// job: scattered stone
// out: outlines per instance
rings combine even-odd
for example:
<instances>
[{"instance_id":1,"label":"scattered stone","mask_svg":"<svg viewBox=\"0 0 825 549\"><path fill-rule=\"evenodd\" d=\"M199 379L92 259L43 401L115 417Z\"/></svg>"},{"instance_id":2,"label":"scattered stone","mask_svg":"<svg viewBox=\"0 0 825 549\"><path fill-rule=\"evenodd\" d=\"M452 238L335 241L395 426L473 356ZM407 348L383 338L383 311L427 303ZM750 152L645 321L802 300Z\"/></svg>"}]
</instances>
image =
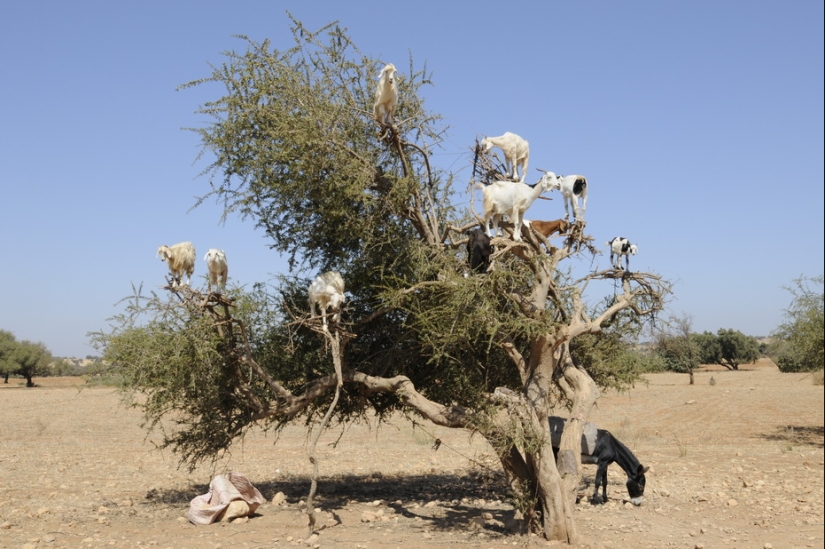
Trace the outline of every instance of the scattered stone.
<instances>
[{"instance_id":1,"label":"scattered stone","mask_svg":"<svg viewBox=\"0 0 825 549\"><path fill-rule=\"evenodd\" d=\"M431 502L426 503L424 507L427 508L432 508L436 506L438 504L434 501L429 501Z\"/></svg>"},{"instance_id":2,"label":"scattered stone","mask_svg":"<svg viewBox=\"0 0 825 549\"><path fill-rule=\"evenodd\" d=\"M42 507L37 510L37 516L39 517L43 515L48 514L50 511L50 509L46 507Z\"/></svg>"},{"instance_id":3,"label":"scattered stone","mask_svg":"<svg viewBox=\"0 0 825 549\"><path fill-rule=\"evenodd\" d=\"M663 497L670 497L670 493L669 491L664 489L660 489L657 493Z\"/></svg>"},{"instance_id":4,"label":"scattered stone","mask_svg":"<svg viewBox=\"0 0 825 549\"><path fill-rule=\"evenodd\" d=\"M736 500L732 498L728 500L727 505L730 506L737 506L738 504L737 500Z\"/></svg>"},{"instance_id":5,"label":"scattered stone","mask_svg":"<svg viewBox=\"0 0 825 549\"><path fill-rule=\"evenodd\" d=\"M769 542L765 542L763 546L763 549L772 549L773 547L771 543Z\"/></svg>"},{"instance_id":6,"label":"scattered stone","mask_svg":"<svg viewBox=\"0 0 825 549\"><path fill-rule=\"evenodd\" d=\"M312 534L306 541L307 546L308 545L312 545L318 542L319 538L319 534Z\"/></svg>"},{"instance_id":7,"label":"scattered stone","mask_svg":"<svg viewBox=\"0 0 825 549\"><path fill-rule=\"evenodd\" d=\"M286 497L284 493L282 492L277 492L273 497L271 501L272 504L277 506L280 505L286 501Z\"/></svg>"},{"instance_id":8,"label":"scattered stone","mask_svg":"<svg viewBox=\"0 0 825 549\"><path fill-rule=\"evenodd\" d=\"M100 506L98 509L98 514L107 514L109 513L109 509L108 508L104 506Z\"/></svg>"},{"instance_id":9,"label":"scattered stone","mask_svg":"<svg viewBox=\"0 0 825 549\"><path fill-rule=\"evenodd\" d=\"M689 405L697 403L695 399L692 399L687 401L686 400L685 404Z\"/></svg>"}]
</instances>

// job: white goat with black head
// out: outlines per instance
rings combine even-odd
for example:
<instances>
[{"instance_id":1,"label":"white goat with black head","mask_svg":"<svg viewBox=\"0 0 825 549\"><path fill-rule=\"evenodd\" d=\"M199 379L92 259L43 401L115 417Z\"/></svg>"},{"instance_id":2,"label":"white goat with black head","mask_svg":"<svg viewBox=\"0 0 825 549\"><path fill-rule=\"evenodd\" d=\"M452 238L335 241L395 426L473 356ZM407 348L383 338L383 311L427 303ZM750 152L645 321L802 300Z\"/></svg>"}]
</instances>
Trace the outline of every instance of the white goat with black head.
<instances>
[{"instance_id":1,"label":"white goat with black head","mask_svg":"<svg viewBox=\"0 0 825 549\"><path fill-rule=\"evenodd\" d=\"M337 323L340 322L341 314L340 310L345 300L344 292L345 290L343 277L336 271L328 271L316 277L309 286L308 293L308 300L312 319L317 318L316 309L316 305L320 308L324 330L328 330L326 321L327 311L331 308L334 312L333 321Z\"/></svg>"},{"instance_id":2,"label":"white goat with black head","mask_svg":"<svg viewBox=\"0 0 825 549\"><path fill-rule=\"evenodd\" d=\"M507 131L503 135L494 137L485 137L481 142L481 150L485 153L489 153L493 147L498 147L504 154L506 167L509 175L511 169L513 181L522 182L526 176L529 159L529 143L518 135ZM522 174L520 177L517 170L520 166Z\"/></svg>"},{"instance_id":3,"label":"white goat with black head","mask_svg":"<svg viewBox=\"0 0 825 549\"><path fill-rule=\"evenodd\" d=\"M382 69L377 86L373 111L374 117L377 122L383 126L391 126L393 121L398 102L398 89L396 81L397 71L393 64L389 63Z\"/></svg>"},{"instance_id":4,"label":"white goat with black head","mask_svg":"<svg viewBox=\"0 0 825 549\"><path fill-rule=\"evenodd\" d=\"M617 269L622 269L621 264L621 258L623 254L625 256L626 264L625 270L629 272L629 256L637 254L637 246L631 243L627 238L621 237L616 237L607 243L611 250L610 257L611 266ZM616 257L616 261L614 264L614 255Z\"/></svg>"},{"instance_id":5,"label":"white goat with black head","mask_svg":"<svg viewBox=\"0 0 825 549\"><path fill-rule=\"evenodd\" d=\"M182 284L183 274L187 276L186 285L190 284L191 277L194 271L196 255L195 246L189 241L176 244L172 246L162 245L158 248L157 255L163 261L167 263L172 280L172 285L175 286Z\"/></svg>"},{"instance_id":6,"label":"white goat with black head","mask_svg":"<svg viewBox=\"0 0 825 549\"><path fill-rule=\"evenodd\" d=\"M228 267L227 260L224 250L214 249L209 249L204 258L207 264L208 272L208 287L211 292L214 285L216 293L221 293L225 288L228 276Z\"/></svg>"},{"instance_id":7,"label":"white goat with black head","mask_svg":"<svg viewBox=\"0 0 825 549\"><path fill-rule=\"evenodd\" d=\"M483 196L484 224L487 229L487 235L491 238L498 235L500 218L506 215L513 224L513 240L522 241L521 228L524 213L541 194L542 192L550 190L557 182L556 176L551 172L547 172L534 187L521 182L495 181L486 186L481 183L476 183L474 187L482 189Z\"/></svg>"},{"instance_id":8,"label":"white goat with black head","mask_svg":"<svg viewBox=\"0 0 825 549\"><path fill-rule=\"evenodd\" d=\"M569 220L569 205L573 209L575 221L583 220L586 209L588 185L587 180L584 176L578 175L573 175L563 176L561 175L557 177L558 183L553 189L559 189L563 196L565 211L565 220ZM582 199L582 205L579 209L578 200Z\"/></svg>"}]
</instances>

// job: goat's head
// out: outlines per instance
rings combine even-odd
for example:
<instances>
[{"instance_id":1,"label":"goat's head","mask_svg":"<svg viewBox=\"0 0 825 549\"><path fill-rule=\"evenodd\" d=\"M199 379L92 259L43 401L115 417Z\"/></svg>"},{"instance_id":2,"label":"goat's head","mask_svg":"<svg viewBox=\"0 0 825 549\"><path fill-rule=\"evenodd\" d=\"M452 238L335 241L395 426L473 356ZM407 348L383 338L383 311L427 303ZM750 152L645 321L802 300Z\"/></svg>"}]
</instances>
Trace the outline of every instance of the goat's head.
<instances>
[{"instance_id":1,"label":"goat's head","mask_svg":"<svg viewBox=\"0 0 825 549\"><path fill-rule=\"evenodd\" d=\"M629 246L628 253L632 255L636 255L637 253L637 247L634 243Z\"/></svg>"},{"instance_id":2,"label":"goat's head","mask_svg":"<svg viewBox=\"0 0 825 549\"><path fill-rule=\"evenodd\" d=\"M493 145L489 137L484 137L486 138L483 138L480 145L482 152L487 153L493 148Z\"/></svg>"},{"instance_id":3,"label":"goat's head","mask_svg":"<svg viewBox=\"0 0 825 549\"><path fill-rule=\"evenodd\" d=\"M160 257L161 261L166 261L171 255L171 250L168 245L163 245L158 248L157 255L156 257Z\"/></svg>"},{"instance_id":4,"label":"goat's head","mask_svg":"<svg viewBox=\"0 0 825 549\"><path fill-rule=\"evenodd\" d=\"M557 189L561 189L561 184L558 177L554 172L538 169L538 171L543 172L543 174L538 184L546 191Z\"/></svg>"},{"instance_id":5,"label":"goat's head","mask_svg":"<svg viewBox=\"0 0 825 549\"><path fill-rule=\"evenodd\" d=\"M397 73L395 66L391 62L382 69L380 79L387 82L389 84L393 84Z\"/></svg>"}]
</instances>

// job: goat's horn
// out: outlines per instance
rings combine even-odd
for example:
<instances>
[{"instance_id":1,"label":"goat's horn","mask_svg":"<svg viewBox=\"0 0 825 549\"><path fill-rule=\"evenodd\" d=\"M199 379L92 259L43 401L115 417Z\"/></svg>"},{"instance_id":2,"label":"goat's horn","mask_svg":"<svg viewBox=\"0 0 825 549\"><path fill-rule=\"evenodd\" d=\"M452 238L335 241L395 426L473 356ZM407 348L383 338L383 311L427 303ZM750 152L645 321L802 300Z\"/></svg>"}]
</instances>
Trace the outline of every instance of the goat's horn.
<instances>
[{"instance_id":1,"label":"goat's horn","mask_svg":"<svg viewBox=\"0 0 825 549\"><path fill-rule=\"evenodd\" d=\"M537 170L546 174L547 173L549 172L546 170L544 170L539 168L536 168Z\"/></svg>"}]
</instances>

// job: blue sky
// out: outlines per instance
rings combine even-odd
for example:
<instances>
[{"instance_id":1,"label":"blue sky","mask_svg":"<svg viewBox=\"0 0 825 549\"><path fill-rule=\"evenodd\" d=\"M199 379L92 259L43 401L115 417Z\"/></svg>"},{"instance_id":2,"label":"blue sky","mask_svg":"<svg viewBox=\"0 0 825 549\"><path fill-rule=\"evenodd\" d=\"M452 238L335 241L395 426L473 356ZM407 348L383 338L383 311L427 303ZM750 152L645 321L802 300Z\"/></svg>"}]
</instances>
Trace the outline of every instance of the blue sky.
<instances>
[{"instance_id":1,"label":"blue sky","mask_svg":"<svg viewBox=\"0 0 825 549\"><path fill-rule=\"evenodd\" d=\"M433 162L456 173L458 191L470 176L470 149L476 138L513 131L531 142L530 181L539 179L535 168L587 176L590 186L586 228L603 251L613 236L625 236L639 246L630 269L654 272L675 283L671 312L692 315L694 331L734 328L751 335L768 335L780 322L791 295L782 288L799 276L823 273L823 2L811 0L783 1L463 2L212 2L42 2L5 2L0 23L3 76L0 86L0 240L5 251L0 277L4 295L0 326L20 339L42 341L57 356L97 355L86 334L104 328L133 284L155 291L164 284L165 266L155 255L158 246L191 239L198 249L197 284L203 283L203 254L211 247L226 249L233 283L269 282L287 267L251 223L232 216L221 225L219 207L211 202L190 210L207 188L196 134L181 129L208 122L194 111L223 91L210 86L176 91L178 85L207 75L225 51L245 49L237 33L284 48L292 46L287 10L312 30L337 19L364 53L405 69L410 54L433 73L434 86L426 89L426 108L443 115L451 130ZM555 192L553 201L539 201L526 213L529 219L556 219L563 214L562 198ZM608 266L606 253L595 260L573 260L574 271ZM611 286L596 286L590 295L594 300L613 291Z\"/></svg>"}]
</instances>

